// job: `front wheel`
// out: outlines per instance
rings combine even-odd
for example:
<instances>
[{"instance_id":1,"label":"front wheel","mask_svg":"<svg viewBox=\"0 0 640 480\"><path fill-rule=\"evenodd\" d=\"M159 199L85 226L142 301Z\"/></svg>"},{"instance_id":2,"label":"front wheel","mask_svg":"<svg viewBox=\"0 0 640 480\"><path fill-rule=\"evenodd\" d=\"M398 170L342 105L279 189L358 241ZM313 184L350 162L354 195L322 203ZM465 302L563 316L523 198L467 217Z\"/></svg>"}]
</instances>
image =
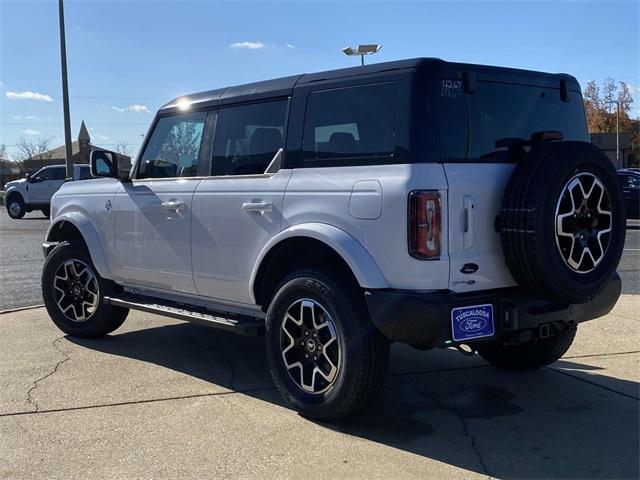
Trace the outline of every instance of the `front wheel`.
<instances>
[{"instance_id":1,"label":"front wheel","mask_svg":"<svg viewBox=\"0 0 640 480\"><path fill-rule=\"evenodd\" d=\"M302 270L289 275L280 285L267 313L266 328L266 347L271 374L280 393L291 406L306 416L320 420L333 420L359 413L373 400L382 386L389 362L389 343L375 328L370 321L361 291L357 288L341 285L331 276L316 270Z\"/></svg>"},{"instance_id":2,"label":"front wheel","mask_svg":"<svg viewBox=\"0 0 640 480\"><path fill-rule=\"evenodd\" d=\"M509 370L529 370L543 367L556 361L562 357L570 347L575 337L577 330L577 326L573 324L558 332L553 335L545 338L532 340L516 345L505 344L497 340L489 342L477 344L477 350L480 356L490 363L498 367Z\"/></svg>"},{"instance_id":3,"label":"front wheel","mask_svg":"<svg viewBox=\"0 0 640 480\"><path fill-rule=\"evenodd\" d=\"M83 243L64 241L57 245L46 259L42 275L42 289L44 304L52 320L63 332L72 336L90 338L106 335L121 326L128 314L128 309L105 304L103 300L104 296L112 295L118 291L117 285L98 274Z\"/></svg>"},{"instance_id":4,"label":"front wheel","mask_svg":"<svg viewBox=\"0 0 640 480\"><path fill-rule=\"evenodd\" d=\"M6 207L9 216L13 219L19 219L23 218L26 212L26 207L23 200L19 194L15 194L10 197Z\"/></svg>"}]
</instances>

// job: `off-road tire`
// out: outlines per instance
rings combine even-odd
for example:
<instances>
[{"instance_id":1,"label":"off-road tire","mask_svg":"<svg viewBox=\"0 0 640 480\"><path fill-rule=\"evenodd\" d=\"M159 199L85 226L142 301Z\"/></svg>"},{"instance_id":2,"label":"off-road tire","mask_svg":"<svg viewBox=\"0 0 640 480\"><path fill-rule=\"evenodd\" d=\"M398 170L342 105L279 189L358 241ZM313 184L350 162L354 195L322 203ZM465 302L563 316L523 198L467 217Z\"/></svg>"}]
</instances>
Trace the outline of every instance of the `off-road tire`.
<instances>
[{"instance_id":1,"label":"off-road tire","mask_svg":"<svg viewBox=\"0 0 640 480\"><path fill-rule=\"evenodd\" d=\"M348 285L338 280L339 275L316 270L300 270L290 274L281 282L269 307L266 322L266 348L271 374L280 393L291 406L305 416L319 420L328 421L355 415L365 410L379 392L383 384L389 364L389 341L371 324L362 292L357 285ZM293 379L283 360L281 337L281 327L289 307L301 299L310 299L322 306L331 317L335 325L342 355L336 378L332 386L324 393L307 393Z\"/></svg>"},{"instance_id":2,"label":"off-road tire","mask_svg":"<svg viewBox=\"0 0 640 480\"><path fill-rule=\"evenodd\" d=\"M488 362L500 368L520 371L541 368L558 360L568 351L576 335L577 327L574 323L546 338L532 340L516 345L504 344L499 339L490 342L478 343L476 346L478 354Z\"/></svg>"},{"instance_id":3,"label":"off-road tire","mask_svg":"<svg viewBox=\"0 0 640 480\"><path fill-rule=\"evenodd\" d=\"M600 292L615 271L620 260L625 240L625 216L623 200L612 163L599 148L584 142L567 141L535 145L515 167L504 193L499 225L500 234L506 263L516 283L539 298L565 304L587 302ZM604 187L610 201L612 229L605 252L597 265L587 273L573 271L562 256L556 237L556 217L562 192L571 180L581 174L587 174L598 179Z\"/></svg>"},{"instance_id":4,"label":"off-road tire","mask_svg":"<svg viewBox=\"0 0 640 480\"><path fill-rule=\"evenodd\" d=\"M26 212L26 206L23 199L21 195L17 193L13 193L15 194L10 195L7 201L6 207L8 215L13 219L19 219L23 218ZM13 203L19 208L17 211L15 206L11 207Z\"/></svg>"},{"instance_id":5,"label":"off-road tire","mask_svg":"<svg viewBox=\"0 0 640 480\"><path fill-rule=\"evenodd\" d=\"M121 326L128 314L129 309L108 305L103 302L104 296L116 294L120 289L116 284L109 280L100 277L84 244L78 241L62 241L51 252L46 259L42 274L42 293L45 306L50 317L59 329L69 335L77 337L90 338L102 336L112 332ZM97 306L91 315L82 321L72 321L63 313L57 302L54 284L56 274L64 263L70 260L78 260L89 268L97 281L99 289Z\"/></svg>"}]
</instances>

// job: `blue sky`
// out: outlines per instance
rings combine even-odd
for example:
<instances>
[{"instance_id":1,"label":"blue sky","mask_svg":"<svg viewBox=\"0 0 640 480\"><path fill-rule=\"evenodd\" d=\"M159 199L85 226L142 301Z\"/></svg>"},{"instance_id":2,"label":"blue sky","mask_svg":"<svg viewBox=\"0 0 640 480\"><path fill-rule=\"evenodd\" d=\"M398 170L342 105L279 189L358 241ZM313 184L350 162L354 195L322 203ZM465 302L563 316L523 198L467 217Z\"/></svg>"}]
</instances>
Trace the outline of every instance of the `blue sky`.
<instances>
[{"instance_id":1,"label":"blue sky","mask_svg":"<svg viewBox=\"0 0 640 480\"><path fill-rule=\"evenodd\" d=\"M71 105L72 137L76 138L81 120L85 120L94 144L110 148L124 140L134 154L156 108L182 94L285 75L352 66L358 62L341 54L342 47L364 43L382 43L383 49L369 60L377 62L423 56L474 63L483 63L574 74L583 85L589 80L611 77L627 82L636 92L640 91L640 1L611 1L397 2L237 2L229 3L197 1L171 2L92 1L66 0L65 7ZM16 138L55 137L55 145L61 144L63 136L57 1L0 1L0 139L14 155ZM640 95L635 94L634 116L639 114Z\"/></svg>"}]
</instances>

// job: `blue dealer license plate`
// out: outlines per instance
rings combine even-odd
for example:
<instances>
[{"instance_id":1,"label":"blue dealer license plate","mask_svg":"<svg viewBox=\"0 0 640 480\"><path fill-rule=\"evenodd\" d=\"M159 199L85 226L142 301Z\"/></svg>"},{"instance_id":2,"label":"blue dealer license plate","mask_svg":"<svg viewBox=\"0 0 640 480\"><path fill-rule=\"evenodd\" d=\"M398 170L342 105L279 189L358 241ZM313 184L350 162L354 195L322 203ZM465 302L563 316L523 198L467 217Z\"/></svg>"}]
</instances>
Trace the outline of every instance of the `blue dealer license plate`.
<instances>
[{"instance_id":1,"label":"blue dealer license plate","mask_svg":"<svg viewBox=\"0 0 640 480\"><path fill-rule=\"evenodd\" d=\"M453 308L451 312L452 336L454 341L461 341L486 337L493 336L495 332L494 323L494 310L493 305L489 304Z\"/></svg>"}]
</instances>

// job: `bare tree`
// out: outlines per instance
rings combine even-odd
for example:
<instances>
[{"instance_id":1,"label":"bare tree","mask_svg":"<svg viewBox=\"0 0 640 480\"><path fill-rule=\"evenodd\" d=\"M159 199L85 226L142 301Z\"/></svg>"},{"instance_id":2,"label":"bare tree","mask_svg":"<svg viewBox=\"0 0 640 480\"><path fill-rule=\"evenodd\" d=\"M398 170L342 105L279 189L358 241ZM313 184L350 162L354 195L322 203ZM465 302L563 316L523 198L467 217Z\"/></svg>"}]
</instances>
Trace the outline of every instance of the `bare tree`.
<instances>
[{"instance_id":1,"label":"bare tree","mask_svg":"<svg viewBox=\"0 0 640 480\"><path fill-rule=\"evenodd\" d=\"M119 141L116 145L115 149L117 154L130 157L129 145L124 141Z\"/></svg>"},{"instance_id":2,"label":"bare tree","mask_svg":"<svg viewBox=\"0 0 640 480\"><path fill-rule=\"evenodd\" d=\"M0 148L0 167L4 167L5 165L9 160L8 156L6 152L6 145L1 143Z\"/></svg>"},{"instance_id":3,"label":"bare tree","mask_svg":"<svg viewBox=\"0 0 640 480\"><path fill-rule=\"evenodd\" d=\"M51 158L51 146L53 141L53 137L41 137L34 141L30 141L21 136L16 143L16 147L19 152L19 159L24 160L30 159L39 160L43 162Z\"/></svg>"},{"instance_id":4,"label":"bare tree","mask_svg":"<svg viewBox=\"0 0 640 480\"><path fill-rule=\"evenodd\" d=\"M12 167L17 167L19 163L11 161L7 152L5 144L0 144L0 189L2 189L6 181L11 180L13 175L12 171Z\"/></svg>"}]
</instances>

